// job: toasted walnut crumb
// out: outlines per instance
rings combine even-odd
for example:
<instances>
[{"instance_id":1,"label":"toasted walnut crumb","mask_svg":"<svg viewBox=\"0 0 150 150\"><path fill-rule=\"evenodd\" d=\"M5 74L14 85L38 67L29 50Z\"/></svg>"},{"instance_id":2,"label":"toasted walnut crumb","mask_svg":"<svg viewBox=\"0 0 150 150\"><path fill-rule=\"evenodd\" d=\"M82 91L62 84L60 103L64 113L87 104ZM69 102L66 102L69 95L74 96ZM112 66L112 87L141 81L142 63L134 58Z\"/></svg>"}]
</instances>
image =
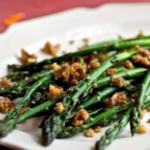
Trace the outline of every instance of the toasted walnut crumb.
<instances>
[{"instance_id":1,"label":"toasted walnut crumb","mask_svg":"<svg viewBox=\"0 0 150 150\"><path fill-rule=\"evenodd\" d=\"M138 129L137 133L142 134L148 133L147 132L147 130L145 126L144 125L140 125L139 129Z\"/></svg>"},{"instance_id":2,"label":"toasted walnut crumb","mask_svg":"<svg viewBox=\"0 0 150 150\"><path fill-rule=\"evenodd\" d=\"M85 132L85 136L88 137L94 137L94 132L91 128L89 129Z\"/></svg>"},{"instance_id":3,"label":"toasted walnut crumb","mask_svg":"<svg viewBox=\"0 0 150 150\"><path fill-rule=\"evenodd\" d=\"M150 123L150 119L146 122Z\"/></svg>"},{"instance_id":4,"label":"toasted walnut crumb","mask_svg":"<svg viewBox=\"0 0 150 150\"><path fill-rule=\"evenodd\" d=\"M130 84L130 82L126 82L124 85L124 87L128 87Z\"/></svg>"},{"instance_id":5,"label":"toasted walnut crumb","mask_svg":"<svg viewBox=\"0 0 150 150\"><path fill-rule=\"evenodd\" d=\"M1 80L0 87L4 87L8 85L10 85L11 81L11 79L6 78L8 77L3 77Z\"/></svg>"},{"instance_id":6,"label":"toasted walnut crumb","mask_svg":"<svg viewBox=\"0 0 150 150\"><path fill-rule=\"evenodd\" d=\"M12 111L16 108L16 104L15 103L11 103L10 110L11 111Z\"/></svg>"},{"instance_id":7,"label":"toasted walnut crumb","mask_svg":"<svg viewBox=\"0 0 150 150\"><path fill-rule=\"evenodd\" d=\"M146 67L150 67L150 63L149 59L145 56L143 56L139 54L136 55L135 54L132 58L135 63L139 63L144 66Z\"/></svg>"},{"instance_id":8,"label":"toasted walnut crumb","mask_svg":"<svg viewBox=\"0 0 150 150\"><path fill-rule=\"evenodd\" d=\"M111 81L112 84L118 86L118 87L122 87L123 85L124 79L121 77L113 79Z\"/></svg>"},{"instance_id":9,"label":"toasted walnut crumb","mask_svg":"<svg viewBox=\"0 0 150 150\"><path fill-rule=\"evenodd\" d=\"M106 72L107 75L109 76L115 74L117 72L117 68L111 68L113 69L108 69Z\"/></svg>"},{"instance_id":10,"label":"toasted walnut crumb","mask_svg":"<svg viewBox=\"0 0 150 150\"><path fill-rule=\"evenodd\" d=\"M86 121L88 120L89 116L88 112L86 110L82 109L81 109L77 112L76 113L74 117L74 120L72 124L75 126L77 126L81 125Z\"/></svg>"},{"instance_id":11,"label":"toasted walnut crumb","mask_svg":"<svg viewBox=\"0 0 150 150\"><path fill-rule=\"evenodd\" d=\"M74 40L72 40L68 43L73 44L74 42Z\"/></svg>"},{"instance_id":12,"label":"toasted walnut crumb","mask_svg":"<svg viewBox=\"0 0 150 150\"><path fill-rule=\"evenodd\" d=\"M75 126L80 126L85 122L82 120L75 120L71 123Z\"/></svg>"},{"instance_id":13,"label":"toasted walnut crumb","mask_svg":"<svg viewBox=\"0 0 150 150\"><path fill-rule=\"evenodd\" d=\"M101 127L97 125L98 126L95 126L91 129L93 129L95 133L97 133L101 132Z\"/></svg>"},{"instance_id":14,"label":"toasted walnut crumb","mask_svg":"<svg viewBox=\"0 0 150 150\"><path fill-rule=\"evenodd\" d=\"M57 97L63 94L64 92L63 88L58 86L50 85L49 87L49 91L48 95L49 99L52 99Z\"/></svg>"},{"instance_id":15,"label":"toasted walnut crumb","mask_svg":"<svg viewBox=\"0 0 150 150\"><path fill-rule=\"evenodd\" d=\"M93 68L94 69L99 67L100 65L100 63L96 60L91 60L89 64L90 68Z\"/></svg>"},{"instance_id":16,"label":"toasted walnut crumb","mask_svg":"<svg viewBox=\"0 0 150 150\"><path fill-rule=\"evenodd\" d=\"M80 51L85 49L86 47L86 45L84 45L78 48L79 52Z\"/></svg>"},{"instance_id":17,"label":"toasted walnut crumb","mask_svg":"<svg viewBox=\"0 0 150 150\"><path fill-rule=\"evenodd\" d=\"M83 41L85 44L86 45L89 43L89 39L88 38L84 38Z\"/></svg>"},{"instance_id":18,"label":"toasted walnut crumb","mask_svg":"<svg viewBox=\"0 0 150 150\"><path fill-rule=\"evenodd\" d=\"M147 111L150 112L150 107L149 108L148 106Z\"/></svg>"},{"instance_id":19,"label":"toasted walnut crumb","mask_svg":"<svg viewBox=\"0 0 150 150\"><path fill-rule=\"evenodd\" d=\"M49 42L47 42L42 50L44 52L52 56L56 57L59 49L60 49L60 44L58 44L54 46Z\"/></svg>"},{"instance_id":20,"label":"toasted walnut crumb","mask_svg":"<svg viewBox=\"0 0 150 150\"><path fill-rule=\"evenodd\" d=\"M131 97L132 98L134 99L137 98L138 94L137 92L136 92L132 94Z\"/></svg>"},{"instance_id":21,"label":"toasted walnut crumb","mask_svg":"<svg viewBox=\"0 0 150 150\"><path fill-rule=\"evenodd\" d=\"M93 89L91 89L87 92L91 94L93 93Z\"/></svg>"},{"instance_id":22,"label":"toasted walnut crumb","mask_svg":"<svg viewBox=\"0 0 150 150\"><path fill-rule=\"evenodd\" d=\"M28 81L30 79L27 77L25 77L25 80Z\"/></svg>"},{"instance_id":23,"label":"toasted walnut crumb","mask_svg":"<svg viewBox=\"0 0 150 150\"><path fill-rule=\"evenodd\" d=\"M58 112L56 113L62 113L65 109L64 104L61 102L57 103L56 104L56 105L54 109Z\"/></svg>"},{"instance_id":24,"label":"toasted walnut crumb","mask_svg":"<svg viewBox=\"0 0 150 150\"><path fill-rule=\"evenodd\" d=\"M29 106L26 106L22 108L21 109L19 113L19 115L23 114L25 112L29 109Z\"/></svg>"},{"instance_id":25,"label":"toasted walnut crumb","mask_svg":"<svg viewBox=\"0 0 150 150\"><path fill-rule=\"evenodd\" d=\"M21 57L18 59L23 63L32 63L36 61L37 60L37 56L34 54L31 55L27 53L23 48L21 51Z\"/></svg>"},{"instance_id":26,"label":"toasted walnut crumb","mask_svg":"<svg viewBox=\"0 0 150 150\"><path fill-rule=\"evenodd\" d=\"M141 118L142 120L144 116L147 111L145 108L143 111L142 109L142 113Z\"/></svg>"},{"instance_id":27,"label":"toasted walnut crumb","mask_svg":"<svg viewBox=\"0 0 150 150\"><path fill-rule=\"evenodd\" d=\"M135 103L135 99L132 98L131 100L134 104Z\"/></svg>"},{"instance_id":28,"label":"toasted walnut crumb","mask_svg":"<svg viewBox=\"0 0 150 150\"><path fill-rule=\"evenodd\" d=\"M143 37L144 35L143 31L141 30L139 30L139 32L137 36L138 37Z\"/></svg>"},{"instance_id":29,"label":"toasted walnut crumb","mask_svg":"<svg viewBox=\"0 0 150 150\"><path fill-rule=\"evenodd\" d=\"M93 86L95 88L99 87L98 86L97 83L94 83Z\"/></svg>"},{"instance_id":30,"label":"toasted walnut crumb","mask_svg":"<svg viewBox=\"0 0 150 150\"><path fill-rule=\"evenodd\" d=\"M99 57L100 62L105 61L107 58L107 56L103 54L100 54Z\"/></svg>"},{"instance_id":31,"label":"toasted walnut crumb","mask_svg":"<svg viewBox=\"0 0 150 150\"><path fill-rule=\"evenodd\" d=\"M128 100L127 96L124 94L120 92L116 92L118 93L113 94L111 98L107 101L106 101L105 105L107 106L105 107L109 107L107 108L114 106L115 105L122 104L126 104Z\"/></svg>"},{"instance_id":32,"label":"toasted walnut crumb","mask_svg":"<svg viewBox=\"0 0 150 150\"><path fill-rule=\"evenodd\" d=\"M134 67L134 66L130 60L126 60L125 63L125 67L129 69L133 69Z\"/></svg>"},{"instance_id":33,"label":"toasted walnut crumb","mask_svg":"<svg viewBox=\"0 0 150 150\"><path fill-rule=\"evenodd\" d=\"M87 66L77 62L72 64L71 65L67 63L66 63L61 66L60 66L56 63L53 64L49 66L50 69L54 69L54 75L56 80L58 79L62 79L66 82L68 82L68 84L72 85L76 84L87 75Z\"/></svg>"},{"instance_id":34,"label":"toasted walnut crumb","mask_svg":"<svg viewBox=\"0 0 150 150\"><path fill-rule=\"evenodd\" d=\"M75 114L74 119L75 120L79 120L80 119L84 121L88 120L89 116L88 112L86 110L82 109L81 109Z\"/></svg>"},{"instance_id":35,"label":"toasted walnut crumb","mask_svg":"<svg viewBox=\"0 0 150 150\"><path fill-rule=\"evenodd\" d=\"M8 113L10 109L11 106L11 102L9 98L6 97L0 100L0 112L3 113Z\"/></svg>"}]
</instances>

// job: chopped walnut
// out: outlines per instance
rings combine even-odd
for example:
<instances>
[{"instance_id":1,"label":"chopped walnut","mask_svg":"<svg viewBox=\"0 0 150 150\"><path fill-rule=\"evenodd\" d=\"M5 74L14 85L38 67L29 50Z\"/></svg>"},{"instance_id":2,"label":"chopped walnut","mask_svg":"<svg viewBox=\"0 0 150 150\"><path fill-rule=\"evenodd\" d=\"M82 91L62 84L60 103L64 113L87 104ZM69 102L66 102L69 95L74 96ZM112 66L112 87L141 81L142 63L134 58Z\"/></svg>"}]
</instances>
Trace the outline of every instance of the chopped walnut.
<instances>
[{"instance_id":1,"label":"chopped walnut","mask_svg":"<svg viewBox=\"0 0 150 150\"><path fill-rule=\"evenodd\" d=\"M81 125L86 121L88 120L89 116L88 112L86 110L82 109L81 109L77 112L76 113L74 117L74 120L72 124L75 126L77 126Z\"/></svg>"},{"instance_id":2,"label":"chopped walnut","mask_svg":"<svg viewBox=\"0 0 150 150\"><path fill-rule=\"evenodd\" d=\"M129 69L133 69L134 67L134 66L130 60L126 60L125 63L125 67Z\"/></svg>"},{"instance_id":3,"label":"chopped walnut","mask_svg":"<svg viewBox=\"0 0 150 150\"><path fill-rule=\"evenodd\" d=\"M144 56L149 58L150 56L150 51L147 49L137 46L136 49L137 47L140 53L140 55Z\"/></svg>"},{"instance_id":4,"label":"chopped walnut","mask_svg":"<svg viewBox=\"0 0 150 150\"><path fill-rule=\"evenodd\" d=\"M105 105L107 106L105 107L109 107L107 108L114 106L115 105L122 104L126 104L128 100L127 96L124 94L120 92L116 92L118 93L113 94L111 98L107 101L106 101Z\"/></svg>"},{"instance_id":5,"label":"chopped walnut","mask_svg":"<svg viewBox=\"0 0 150 150\"><path fill-rule=\"evenodd\" d=\"M100 65L100 63L96 60L91 60L89 64L90 68L93 68L94 69L99 67Z\"/></svg>"},{"instance_id":6,"label":"chopped walnut","mask_svg":"<svg viewBox=\"0 0 150 150\"><path fill-rule=\"evenodd\" d=\"M126 82L124 85L124 87L128 87L130 84L130 82Z\"/></svg>"},{"instance_id":7,"label":"chopped walnut","mask_svg":"<svg viewBox=\"0 0 150 150\"><path fill-rule=\"evenodd\" d=\"M74 40L72 40L68 43L73 44L74 42Z\"/></svg>"},{"instance_id":8,"label":"chopped walnut","mask_svg":"<svg viewBox=\"0 0 150 150\"><path fill-rule=\"evenodd\" d=\"M11 105L11 102L9 98L5 97L6 98L0 99L0 112L3 113L8 113L10 109Z\"/></svg>"},{"instance_id":9,"label":"chopped walnut","mask_svg":"<svg viewBox=\"0 0 150 150\"><path fill-rule=\"evenodd\" d=\"M57 97L63 94L64 92L63 88L58 86L50 85L49 87L49 91L48 95L49 99L52 99Z\"/></svg>"},{"instance_id":10,"label":"chopped walnut","mask_svg":"<svg viewBox=\"0 0 150 150\"><path fill-rule=\"evenodd\" d=\"M106 55L102 54L100 54L99 57L100 62L105 61L107 59Z\"/></svg>"},{"instance_id":11,"label":"chopped walnut","mask_svg":"<svg viewBox=\"0 0 150 150\"><path fill-rule=\"evenodd\" d=\"M37 60L37 56L33 54L31 55L27 53L23 48L21 51L21 57L18 59L23 63L32 63L36 61Z\"/></svg>"},{"instance_id":12,"label":"chopped walnut","mask_svg":"<svg viewBox=\"0 0 150 150\"><path fill-rule=\"evenodd\" d=\"M56 113L62 113L65 109L64 104L61 102L57 103L56 104L56 105L54 109L58 112Z\"/></svg>"},{"instance_id":13,"label":"chopped walnut","mask_svg":"<svg viewBox=\"0 0 150 150\"><path fill-rule=\"evenodd\" d=\"M71 123L75 126L80 126L85 122L82 120L75 120Z\"/></svg>"},{"instance_id":14,"label":"chopped walnut","mask_svg":"<svg viewBox=\"0 0 150 150\"><path fill-rule=\"evenodd\" d=\"M150 123L150 119L146 122Z\"/></svg>"},{"instance_id":15,"label":"chopped walnut","mask_svg":"<svg viewBox=\"0 0 150 150\"><path fill-rule=\"evenodd\" d=\"M121 77L119 77L111 80L111 84L115 85L119 87L122 87L123 85L124 79Z\"/></svg>"},{"instance_id":16,"label":"chopped walnut","mask_svg":"<svg viewBox=\"0 0 150 150\"><path fill-rule=\"evenodd\" d=\"M60 44L58 44L54 46L49 42L47 42L42 50L44 52L54 57L56 57L59 49L60 49Z\"/></svg>"},{"instance_id":17,"label":"chopped walnut","mask_svg":"<svg viewBox=\"0 0 150 150\"><path fill-rule=\"evenodd\" d=\"M85 44L86 45L89 43L89 39L88 38L84 38L83 41Z\"/></svg>"},{"instance_id":18,"label":"chopped walnut","mask_svg":"<svg viewBox=\"0 0 150 150\"><path fill-rule=\"evenodd\" d=\"M149 58L145 57L147 56L142 56L139 54L136 55L135 54L132 58L135 63L139 63L144 66L146 67L150 67L150 63Z\"/></svg>"},{"instance_id":19,"label":"chopped walnut","mask_svg":"<svg viewBox=\"0 0 150 150\"><path fill-rule=\"evenodd\" d=\"M60 66L56 63L55 63L49 66L51 67L48 68L53 69L54 69L54 75L56 80L58 79L62 79L66 82L67 82L71 85L77 84L78 82L79 81L84 78L87 74L87 69L86 65L81 65L83 64L77 62L72 64L71 65L67 63L66 63L61 66Z\"/></svg>"},{"instance_id":20,"label":"chopped walnut","mask_svg":"<svg viewBox=\"0 0 150 150\"><path fill-rule=\"evenodd\" d=\"M11 81L11 79L6 78L8 77L3 77L1 80L0 87L4 87L8 85L10 85Z\"/></svg>"},{"instance_id":21,"label":"chopped walnut","mask_svg":"<svg viewBox=\"0 0 150 150\"><path fill-rule=\"evenodd\" d=\"M141 30L140 30L137 36L138 37L143 37L144 35L143 31Z\"/></svg>"},{"instance_id":22,"label":"chopped walnut","mask_svg":"<svg viewBox=\"0 0 150 150\"><path fill-rule=\"evenodd\" d=\"M108 69L106 72L107 75L109 76L115 74L117 72L117 68L111 68L113 69Z\"/></svg>"},{"instance_id":23,"label":"chopped walnut","mask_svg":"<svg viewBox=\"0 0 150 150\"><path fill-rule=\"evenodd\" d=\"M148 133L147 132L147 130L145 126L144 125L140 125L138 130L137 133L142 134Z\"/></svg>"},{"instance_id":24,"label":"chopped walnut","mask_svg":"<svg viewBox=\"0 0 150 150\"><path fill-rule=\"evenodd\" d=\"M147 111L145 108L143 111L142 109L142 113L141 118L142 120L144 116Z\"/></svg>"},{"instance_id":25,"label":"chopped walnut","mask_svg":"<svg viewBox=\"0 0 150 150\"><path fill-rule=\"evenodd\" d=\"M93 129L95 133L97 133L101 132L101 127L97 125L98 126L95 126L91 129Z\"/></svg>"},{"instance_id":26,"label":"chopped walnut","mask_svg":"<svg viewBox=\"0 0 150 150\"><path fill-rule=\"evenodd\" d=\"M95 88L99 87L98 86L97 83L94 83L93 86Z\"/></svg>"},{"instance_id":27,"label":"chopped walnut","mask_svg":"<svg viewBox=\"0 0 150 150\"><path fill-rule=\"evenodd\" d=\"M131 97L132 98L134 99L137 98L138 94L137 92L136 92L132 94Z\"/></svg>"},{"instance_id":28,"label":"chopped walnut","mask_svg":"<svg viewBox=\"0 0 150 150\"><path fill-rule=\"evenodd\" d=\"M12 111L16 108L16 104L15 103L11 103L10 110L11 111Z\"/></svg>"},{"instance_id":29,"label":"chopped walnut","mask_svg":"<svg viewBox=\"0 0 150 150\"><path fill-rule=\"evenodd\" d=\"M148 106L147 111L150 112L150 107L149 108Z\"/></svg>"},{"instance_id":30,"label":"chopped walnut","mask_svg":"<svg viewBox=\"0 0 150 150\"><path fill-rule=\"evenodd\" d=\"M89 129L85 132L85 136L88 137L94 137L94 132L91 128Z\"/></svg>"}]
</instances>

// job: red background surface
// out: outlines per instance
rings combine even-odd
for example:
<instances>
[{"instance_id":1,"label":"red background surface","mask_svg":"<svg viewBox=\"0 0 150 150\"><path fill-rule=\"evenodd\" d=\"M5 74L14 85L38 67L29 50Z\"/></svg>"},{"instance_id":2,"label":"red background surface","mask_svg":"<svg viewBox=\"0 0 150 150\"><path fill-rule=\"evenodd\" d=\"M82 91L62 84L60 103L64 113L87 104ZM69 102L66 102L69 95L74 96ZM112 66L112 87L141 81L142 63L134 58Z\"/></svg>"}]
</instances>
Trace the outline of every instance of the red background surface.
<instances>
[{"instance_id":1,"label":"red background surface","mask_svg":"<svg viewBox=\"0 0 150 150\"><path fill-rule=\"evenodd\" d=\"M150 0L110 0L0 0L0 33L5 31L6 27L3 23L3 20L13 14L20 13L20 12L25 13L26 17L23 19L25 20L34 18L58 12L72 8L79 7L86 7L93 8L106 3L126 3L146 2L150 2ZM0 145L0 150L8 150L1 146ZM18 148L12 148L15 150Z\"/></svg>"},{"instance_id":2,"label":"red background surface","mask_svg":"<svg viewBox=\"0 0 150 150\"><path fill-rule=\"evenodd\" d=\"M0 0L0 33L4 31L6 28L7 27L3 24L3 20L13 14L19 13L21 12L25 13L26 17L25 16L24 20L35 18L37 17L46 15L65 10L72 8L79 7L88 7L92 8L96 7L105 3L121 2L122 3L129 2L127 3L140 2L150 2L150 0L110 0Z\"/></svg>"}]
</instances>

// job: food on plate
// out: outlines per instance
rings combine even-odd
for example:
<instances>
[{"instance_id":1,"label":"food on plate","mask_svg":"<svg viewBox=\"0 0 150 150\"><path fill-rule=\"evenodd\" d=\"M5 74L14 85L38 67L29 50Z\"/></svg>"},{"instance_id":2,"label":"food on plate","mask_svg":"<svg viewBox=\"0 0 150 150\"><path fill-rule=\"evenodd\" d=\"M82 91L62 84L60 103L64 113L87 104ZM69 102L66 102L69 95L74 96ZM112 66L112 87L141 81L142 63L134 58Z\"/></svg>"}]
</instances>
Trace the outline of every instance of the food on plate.
<instances>
[{"instance_id":1,"label":"food on plate","mask_svg":"<svg viewBox=\"0 0 150 150\"><path fill-rule=\"evenodd\" d=\"M8 65L9 74L1 78L0 96L4 96L0 101L0 111L7 114L0 122L0 137L4 137L17 127L21 123L26 120L39 115L46 115L40 126L42 133L41 137L44 145L49 145L57 138L69 138L81 132L85 131L85 136L92 137L97 133L104 129L101 128L119 122L106 131L104 136L101 137L96 143L95 150L104 150L124 129L130 122L131 132L132 136L137 133L147 133L146 129L144 125L140 125L142 118L146 112L146 109L150 108L150 55L150 36L141 35L131 39L118 39L97 43L92 45L88 45L88 40L84 38L85 45L83 50L81 50L56 57L59 46L53 46L49 43L46 44L43 50L47 53L53 55L54 57L39 62L33 61L29 61L29 59L36 59L35 55L30 55L23 51L27 57L23 58L24 64L20 65L16 64ZM13 101L19 97L23 98L15 105Z\"/></svg>"}]
</instances>

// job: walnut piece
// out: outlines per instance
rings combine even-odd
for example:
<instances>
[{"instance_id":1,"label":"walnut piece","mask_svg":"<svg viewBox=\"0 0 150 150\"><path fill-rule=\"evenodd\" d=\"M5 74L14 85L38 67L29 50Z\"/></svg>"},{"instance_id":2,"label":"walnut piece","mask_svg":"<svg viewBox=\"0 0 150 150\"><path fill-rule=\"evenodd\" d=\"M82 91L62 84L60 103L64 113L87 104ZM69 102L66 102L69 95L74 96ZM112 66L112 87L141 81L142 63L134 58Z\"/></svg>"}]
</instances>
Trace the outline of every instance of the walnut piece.
<instances>
[{"instance_id":1,"label":"walnut piece","mask_svg":"<svg viewBox=\"0 0 150 150\"><path fill-rule=\"evenodd\" d=\"M134 66L130 60L126 60L125 63L125 67L129 69L133 69L134 67Z\"/></svg>"},{"instance_id":2,"label":"walnut piece","mask_svg":"<svg viewBox=\"0 0 150 150\"><path fill-rule=\"evenodd\" d=\"M3 113L8 113L11 107L11 102L9 98L5 97L6 98L0 99L0 112Z\"/></svg>"},{"instance_id":3,"label":"walnut piece","mask_svg":"<svg viewBox=\"0 0 150 150\"><path fill-rule=\"evenodd\" d=\"M1 79L0 86L1 88L6 86L10 85L11 81L11 79L6 78L8 77L4 77Z\"/></svg>"},{"instance_id":4,"label":"walnut piece","mask_svg":"<svg viewBox=\"0 0 150 150\"><path fill-rule=\"evenodd\" d=\"M89 64L90 68L96 69L97 68L101 65L100 64L97 60L91 60Z\"/></svg>"},{"instance_id":5,"label":"walnut piece","mask_svg":"<svg viewBox=\"0 0 150 150\"><path fill-rule=\"evenodd\" d=\"M48 54L54 57L56 57L58 52L60 48L60 44L58 44L54 46L49 42L47 42L42 50L43 52Z\"/></svg>"},{"instance_id":6,"label":"walnut piece","mask_svg":"<svg viewBox=\"0 0 150 150\"><path fill-rule=\"evenodd\" d=\"M56 105L54 109L55 109L57 113L62 113L65 109L64 104L61 102L57 103L56 104Z\"/></svg>"},{"instance_id":7,"label":"walnut piece","mask_svg":"<svg viewBox=\"0 0 150 150\"><path fill-rule=\"evenodd\" d=\"M123 85L124 79L121 77L119 77L111 80L111 84L115 85L119 87L122 87Z\"/></svg>"},{"instance_id":8,"label":"walnut piece","mask_svg":"<svg viewBox=\"0 0 150 150\"><path fill-rule=\"evenodd\" d=\"M94 137L94 132L91 128L89 129L85 132L85 136L88 137Z\"/></svg>"},{"instance_id":9,"label":"walnut piece","mask_svg":"<svg viewBox=\"0 0 150 150\"><path fill-rule=\"evenodd\" d=\"M48 95L49 99L52 99L58 97L64 93L64 91L62 87L58 86L50 85L49 87L49 91Z\"/></svg>"},{"instance_id":10,"label":"walnut piece","mask_svg":"<svg viewBox=\"0 0 150 150\"><path fill-rule=\"evenodd\" d=\"M101 132L101 127L97 125L98 126L95 126L91 129L93 129L95 133L97 133Z\"/></svg>"},{"instance_id":11,"label":"walnut piece","mask_svg":"<svg viewBox=\"0 0 150 150\"><path fill-rule=\"evenodd\" d=\"M140 126L137 132L139 134L143 134L147 133L147 130L145 126L144 125L140 125Z\"/></svg>"},{"instance_id":12,"label":"walnut piece","mask_svg":"<svg viewBox=\"0 0 150 150\"><path fill-rule=\"evenodd\" d=\"M124 94L120 92L115 92L117 93L113 94L109 100L105 102L106 107L109 107L107 108L114 106L115 105L122 104L126 104L128 100L127 96Z\"/></svg>"},{"instance_id":13,"label":"walnut piece","mask_svg":"<svg viewBox=\"0 0 150 150\"><path fill-rule=\"evenodd\" d=\"M107 75L109 76L115 74L117 72L117 68L110 68L112 69L108 69L106 72Z\"/></svg>"},{"instance_id":14,"label":"walnut piece","mask_svg":"<svg viewBox=\"0 0 150 150\"><path fill-rule=\"evenodd\" d=\"M76 113L74 117L74 121L71 123L75 126L79 126L83 124L83 123L89 119L89 115L87 111L83 109L81 109L77 112Z\"/></svg>"},{"instance_id":15,"label":"walnut piece","mask_svg":"<svg viewBox=\"0 0 150 150\"><path fill-rule=\"evenodd\" d=\"M37 56L34 54L31 55L27 53L23 48L21 51L21 57L18 59L23 63L32 63L36 61L37 60Z\"/></svg>"}]
</instances>

